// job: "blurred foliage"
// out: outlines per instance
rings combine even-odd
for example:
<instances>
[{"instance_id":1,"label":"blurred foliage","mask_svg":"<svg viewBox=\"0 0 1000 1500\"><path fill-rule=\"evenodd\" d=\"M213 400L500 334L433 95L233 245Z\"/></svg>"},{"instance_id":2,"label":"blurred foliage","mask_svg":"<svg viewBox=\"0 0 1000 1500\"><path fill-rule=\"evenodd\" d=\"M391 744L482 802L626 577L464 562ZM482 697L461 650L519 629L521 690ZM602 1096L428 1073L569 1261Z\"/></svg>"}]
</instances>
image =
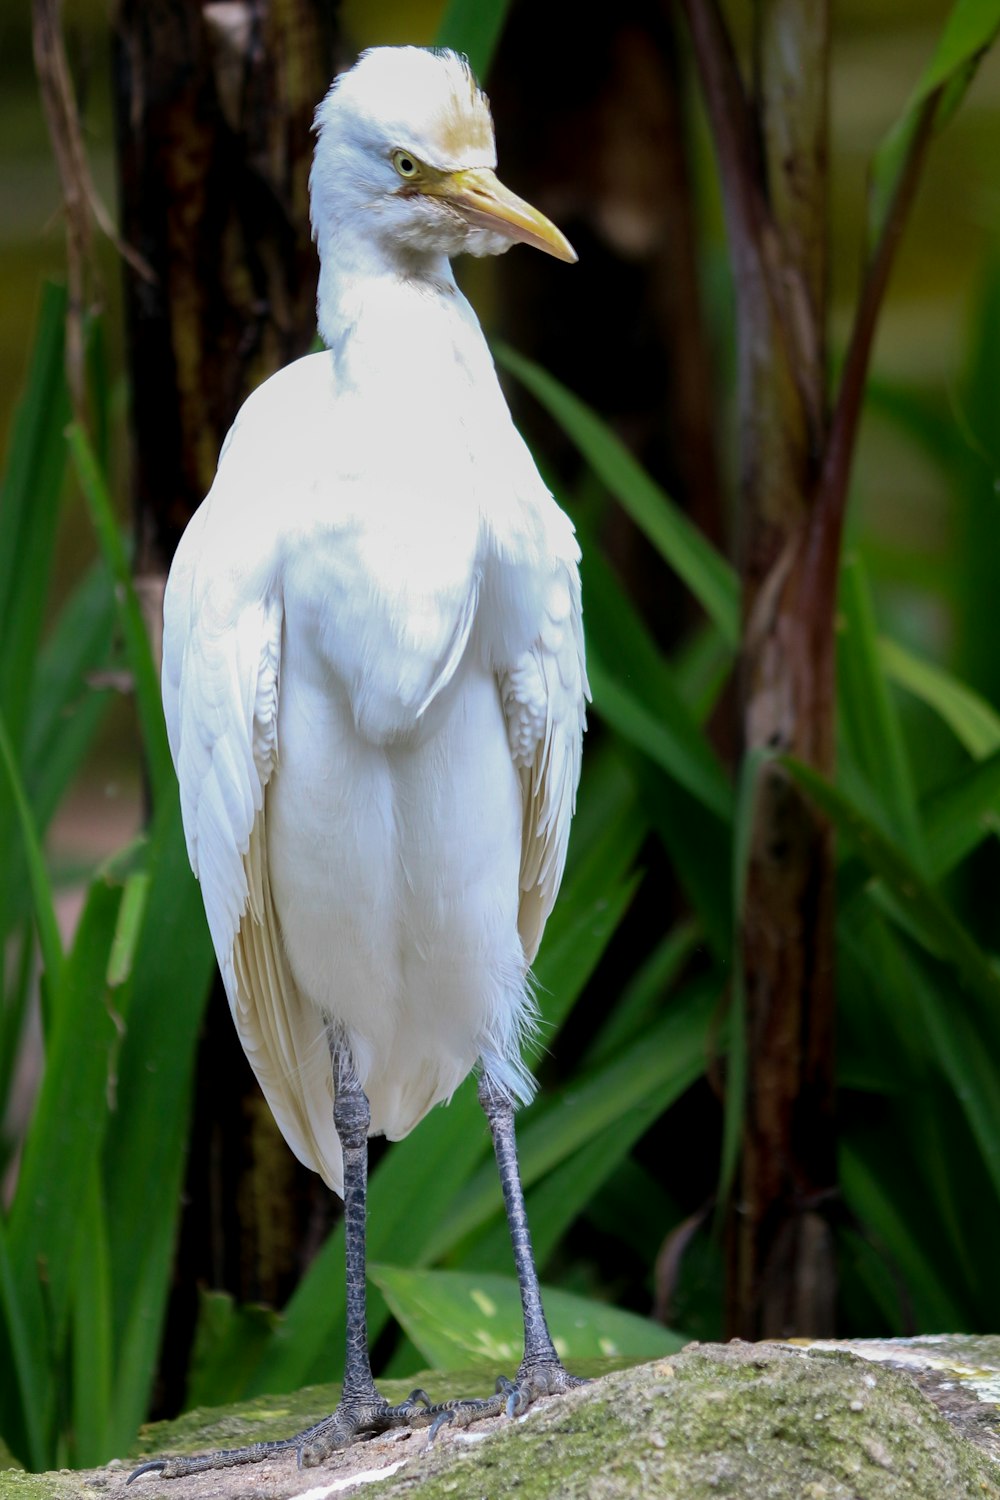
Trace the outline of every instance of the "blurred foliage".
<instances>
[{"instance_id":1,"label":"blurred foliage","mask_svg":"<svg viewBox=\"0 0 1000 1500\"><path fill-rule=\"evenodd\" d=\"M197 1030L214 967L197 889L188 871L150 652L107 491L114 404L97 328L92 329L92 436L70 428L62 362L63 294L46 291L26 384L8 447L0 508L0 752L0 941L4 945L0 1117L6 1121L37 994L46 1065L24 1140L3 1136L1 1163L14 1188L0 1226L0 1428L14 1456L30 1467L94 1463L128 1448L153 1391L177 1226ZM1000 385L1000 260L982 272L961 377L952 392L883 377L872 386L869 409L908 473L947 497L947 523L930 547L901 512L876 535L864 517L874 497L860 481L841 592L838 781L833 787L792 766L840 831L838 940L842 1331L849 1334L998 1328L1000 1314L992 1252L1000 1227L1000 982L993 941L1000 798L1000 686L990 632L1000 534L995 406ZM681 1168L697 1152L727 1181L739 1138L713 1101L729 1048L731 949L754 764L733 779L705 730L736 663L737 579L595 414L536 365L503 350L504 368L542 403L587 461L578 490L559 494L581 532L594 716L566 881L536 968L547 1044L578 1057L571 1085L545 1089L520 1119L521 1164L541 1271L566 1290L554 1331L571 1345L573 1320L626 1355L672 1346L669 1333L576 1307L571 1292L611 1303L623 1290L600 1266L639 1265L639 1296L688 1336L720 1332L720 1256L705 1211L671 1200L671 1161L655 1172L641 1144L655 1124ZM379 1161L370 1187L371 1339L398 1320L408 1337L380 1342L392 1374L452 1356L435 1332L444 1322L465 1351L511 1292L504 1215L474 1089L468 1085ZM344 1303L342 1233L333 1232L281 1316L206 1295L188 1396L200 1405L331 1378L340 1355ZM83 914L66 944L56 918L56 881L43 838L102 726L112 681L126 678L134 693L152 799L148 833L89 875ZM613 506L622 507L703 608L705 624L666 654L595 543ZM48 619L58 531L83 502L100 556ZM629 916L638 903L665 910L664 869L682 892L684 915L646 951L631 944ZM598 1022L574 1031L578 1000L597 972L604 987ZM688 1139L692 1093L711 1123L707 1141ZM580 1242L611 1241L612 1257L581 1253ZM934 661L912 649L915 638L937 645Z\"/></svg>"}]
</instances>

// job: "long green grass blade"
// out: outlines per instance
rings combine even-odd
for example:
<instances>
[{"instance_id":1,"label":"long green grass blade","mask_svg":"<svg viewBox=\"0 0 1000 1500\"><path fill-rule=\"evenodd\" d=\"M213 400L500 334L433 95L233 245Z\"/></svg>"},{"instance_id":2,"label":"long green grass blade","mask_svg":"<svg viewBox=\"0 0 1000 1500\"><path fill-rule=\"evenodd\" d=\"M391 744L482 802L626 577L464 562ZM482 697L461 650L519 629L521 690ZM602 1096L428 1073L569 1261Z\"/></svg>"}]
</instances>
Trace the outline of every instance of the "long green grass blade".
<instances>
[{"instance_id":1,"label":"long green grass blade","mask_svg":"<svg viewBox=\"0 0 1000 1500\"><path fill-rule=\"evenodd\" d=\"M973 1003L985 1036L996 1036L1000 1045L1000 976L965 927L959 922L939 894L925 880L906 854L869 821L838 789L830 785L812 769L786 756L781 760L812 799L850 841L870 870L881 878L894 903L892 915L901 914L910 933L932 955L952 965L958 984L955 1002Z\"/></svg>"},{"instance_id":2,"label":"long green grass blade","mask_svg":"<svg viewBox=\"0 0 1000 1500\"><path fill-rule=\"evenodd\" d=\"M128 1018L118 1063L116 1129L106 1144L104 1168L116 1352L115 1395L116 1434L133 1432L145 1415L155 1373L168 1291L188 1140L190 1104L198 1034L215 966L198 888L189 866L174 795L156 811L148 848L148 885L133 878L127 887L129 904L116 924L105 971L115 978L126 976L113 992L115 1008Z\"/></svg>"},{"instance_id":3,"label":"long green grass blade","mask_svg":"<svg viewBox=\"0 0 1000 1500\"><path fill-rule=\"evenodd\" d=\"M58 994L63 986L64 955L55 912L51 886L31 811L16 762L13 748L4 719L0 713L0 769L13 805L27 864L42 959L49 993Z\"/></svg>"},{"instance_id":4,"label":"long green grass blade","mask_svg":"<svg viewBox=\"0 0 1000 1500\"><path fill-rule=\"evenodd\" d=\"M44 1343L37 1338L41 1320L41 1307L37 1289L33 1289L27 1304L12 1265L5 1221L0 1216L0 1355L6 1376L0 1388L0 1418L5 1441L26 1466L33 1471L44 1470L48 1452L42 1413L54 1405L50 1372L47 1366ZM38 1310L33 1320L31 1312L36 1305Z\"/></svg>"},{"instance_id":5,"label":"long green grass blade","mask_svg":"<svg viewBox=\"0 0 1000 1500\"><path fill-rule=\"evenodd\" d=\"M888 1252L910 1295L919 1297L918 1326L963 1330L968 1323L961 1302L942 1281L919 1225L910 1221L897 1202L892 1172L881 1169L888 1164L871 1162L852 1141L842 1140L839 1153L839 1175L845 1200L853 1215L874 1234Z\"/></svg>"},{"instance_id":6,"label":"long green grass blade","mask_svg":"<svg viewBox=\"0 0 1000 1500\"><path fill-rule=\"evenodd\" d=\"M17 1282L27 1296L43 1269L48 1328L35 1331L52 1350L61 1348L66 1330L79 1234L83 1228L92 1179L108 1119L108 1086L113 1077L120 1036L118 1023L108 1007L104 981L122 891L99 880L92 884L53 1007L53 1016L47 1043L46 1066L26 1143L9 1221L9 1248Z\"/></svg>"},{"instance_id":7,"label":"long green grass blade","mask_svg":"<svg viewBox=\"0 0 1000 1500\"><path fill-rule=\"evenodd\" d=\"M79 1466L99 1465L114 1456L111 1445L111 1412L113 1359L111 1317L110 1270L106 1220L99 1174L95 1162L77 1239L77 1253L72 1304L72 1449L74 1463Z\"/></svg>"},{"instance_id":8,"label":"long green grass blade","mask_svg":"<svg viewBox=\"0 0 1000 1500\"><path fill-rule=\"evenodd\" d=\"M115 601L107 569L102 564L94 565L64 605L38 659L32 695L24 758L26 782L39 829L44 831L58 803L82 765L107 710L111 694L88 685L88 674L108 665L116 617Z\"/></svg>"},{"instance_id":9,"label":"long green grass blade","mask_svg":"<svg viewBox=\"0 0 1000 1500\"><path fill-rule=\"evenodd\" d=\"M884 231L890 207L899 185L923 112L937 94L940 100L936 112L936 123L943 124L954 111L972 80L982 57L992 44L1000 27L1000 0L955 0L947 14L940 38L912 93L902 114L885 137L874 158L870 180L868 237L871 248Z\"/></svg>"},{"instance_id":10,"label":"long green grass blade","mask_svg":"<svg viewBox=\"0 0 1000 1500\"><path fill-rule=\"evenodd\" d=\"M126 880L109 956L106 983L113 990L125 984L132 973L137 945L141 937L143 920L146 914L150 882L149 873L144 870L136 870Z\"/></svg>"},{"instance_id":11,"label":"long green grass blade","mask_svg":"<svg viewBox=\"0 0 1000 1500\"><path fill-rule=\"evenodd\" d=\"M658 647L595 540L582 531L581 540L585 550L581 570L586 606L588 654L596 708L603 718L695 795L725 818L731 813L732 788L715 752L703 732L693 703L697 694L698 711L707 711L715 697L702 672L691 677L690 698L685 698L678 675ZM720 688L727 672L712 669L715 692ZM604 695L594 685L597 680L607 688ZM731 667L731 654L725 653L724 664ZM718 641L718 632L709 632Z\"/></svg>"},{"instance_id":12,"label":"long green grass blade","mask_svg":"<svg viewBox=\"0 0 1000 1500\"><path fill-rule=\"evenodd\" d=\"M229 1294L201 1289L199 1301L199 1315L185 1398L185 1408L222 1405L238 1399L248 1376L259 1363L261 1354L271 1339L278 1317L271 1309L258 1305L238 1306Z\"/></svg>"},{"instance_id":13,"label":"long green grass blade","mask_svg":"<svg viewBox=\"0 0 1000 1500\"><path fill-rule=\"evenodd\" d=\"M972 762L920 801L920 817L923 822L928 874L933 882L939 882L987 837L1000 835L1000 750L982 760ZM838 900L842 910L871 879L870 872L861 859L856 856L843 862L838 878ZM853 788L846 784L841 788L855 801Z\"/></svg>"},{"instance_id":14,"label":"long green grass blade","mask_svg":"<svg viewBox=\"0 0 1000 1500\"><path fill-rule=\"evenodd\" d=\"M717 626L732 649L739 641L739 586L735 571L651 478L617 438L588 407L540 367L504 345L495 350L500 365L518 378L560 425L629 515L687 586Z\"/></svg>"},{"instance_id":15,"label":"long green grass blade","mask_svg":"<svg viewBox=\"0 0 1000 1500\"><path fill-rule=\"evenodd\" d=\"M881 810L888 832L902 844L920 869L926 869L926 853L918 810L913 776L894 702L890 698L876 632L874 611L864 564L856 554L845 558L841 573L840 606L844 623L838 646L840 726L855 763L872 788L874 804Z\"/></svg>"},{"instance_id":16,"label":"long green grass blade","mask_svg":"<svg viewBox=\"0 0 1000 1500\"><path fill-rule=\"evenodd\" d=\"M33 919L29 916L8 934L6 946L6 982L0 1005L0 1121L12 1121L14 1116L11 1106L11 1092L20 1054L20 1048L31 1002L35 992L36 941ZM0 1173L5 1177L15 1145L0 1126Z\"/></svg>"},{"instance_id":17,"label":"long green grass blade","mask_svg":"<svg viewBox=\"0 0 1000 1500\"><path fill-rule=\"evenodd\" d=\"M450 48L467 56L478 80L483 81L487 76L503 28L510 0L449 0L435 37L435 45Z\"/></svg>"},{"instance_id":18,"label":"long green grass blade","mask_svg":"<svg viewBox=\"0 0 1000 1500\"><path fill-rule=\"evenodd\" d=\"M923 801L921 809L925 824L929 868L932 878L939 880L951 870L987 836L1000 834L1000 749L984 759L974 762Z\"/></svg>"},{"instance_id":19,"label":"long green grass blade","mask_svg":"<svg viewBox=\"0 0 1000 1500\"><path fill-rule=\"evenodd\" d=\"M882 638L879 646L883 668L890 679L922 701L939 715L971 755L980 759L1000 749L1000 714L982 697L942 668L921 658L898 643Z\"/></svg>"},{"instance_id":20,"label":"long green grass blade","mask_svg":"<svg viewBox=\"0 0 1000 1500\"><path fill-rule=\"evenodd\" d=\"M39 1293L33 1288L26 1302L10 1259L6 1224L0 1219L0 1410L3 1414L3 1437L12 1452L31 1470L43 1470L48 1452L42 1414L52 1409L51 1373L44 1344L38 1337L42 1312Z\"/></svg>"},{"instance_id":21,"label":"long green grass blade","mask_svg":"<svg viewBox=\"0 0 1000 1500\"><path fill-rule=\"evenodd\" d=\"M1000 666L994 646L996 591L996 576L993 565L999 547L996 476L1000 473L1000 435L997 430L994 394L1000 386L1000 254L995 244L983 269L969 315L970 338L960 382L947 414L956 450L941 467L954 497L949 504L949 532L954 536L953 579L948 605L955 635L952 666L960 678L994 704L1000 703ZM940 576L941 558L934 558Z\"/></svg>"},{"instance_id":22,"label":"long green grass blade","mask_svg":"<svg viewBox=\"0 0 1000 1500\"><path fill-rule=\"evenodd\" d=\"M1000 1201L1000 1131L996 1128L1000 1115L1000 1075L992 1049L983 1045L984 1038L965 1010L946 997L932 980L926 965L914 959L907 964L911 997L916 1000L935 1057L948 1080L980 1151L997 1197Z\"/></svg>"},{"instance_id":23,"label":"long green grass blade","mask_svg":"<svg viewBox=\"0 0 1000 1500\"><path fill-rule=\"evenodd\" d=\"M719 962L728 964L731 956L732 937L731 864L732 824L719 820L645 758L635 755L634 773L643 796L643 804L652 826L665 849L679 883L704 929L706 938L714 956Z\"/></svg>"},{"instance_id":24,"label":"long green grass blade","mask_svg":"<svg viewBox=\"0 0 1000 1500\"><path fill-rule=\"evenodd\" d=\"M15 750L21 749L35 658L47 601L66 457L63 433L70 414L63 367L66 290L48 285L44 292L33 353L25 390L15 417L0 500L0 526L5 544L0 549L0 703Z\"/></svg>"},{"instance_id":25,"label":"long green grass blade","mask_svg":"<svg viewBox=\"0 0 1000 1500\"><path fill-rule=\"evenodd\" d=\"M609 1057L653 1024L665 1005L671 988L703 937L697 921L689 919L679 923L666 934L647 959L634 970L585 1055L585 1065L593 1065Z\"/></svg>"},{"instance_id":26,"label":"long green grass blade","mask_svg":"<svg viewBox=\"0 0 1000 1500\"><path fill-rule=\"evenodd\" d=\"M717 996L693 986L645 1036L584 1081L579 1081L531 1113L519 1130L519 1159L523 1184L527 1189L614 1123L623 1113L655 1095L663 1110L704 1072L709 1055L711 1027ZM496 1174L491 1162L479 1170L450 1207L425 1247L426 1260L431 1263L488 1221L498 1206Z\"/></svg>"},{"instance_id":27,"label":"long green grass blade","mask_svg":"<svg viewBox=\"0 0 1000 1500\"><path fill-rule=\"evenodd\" d=\"M662 718L652 712L592 654L588 667L595 708L605 722L720 819L725 821L731 816L732 790L724 772L700 735L694 746L675 724L667 725Z\"/></svg>"},{"instance_id":28,"label":"long green grass blade","mask_svg":"<svg viewBox=\"0 0 1000 1500\"><path fill-rule=\"evenodd\" d=\"M162 710L159 681L140 604L133 583L125 550L106 485L86 434L77 423L69 428L70 448L80 485L87 503L105 562L115 582L120 617L134 688L155 806L177 795Z\"/></svg>"},{"instance_id":29,"label":"long green grass blade","mask_svg":"<svg viewBox=\"0 0 1000 1500\"><path fill-rule=\"evenodd\" d=\"M581 1215L626 1158L634 1145L665 1111L662 1099L657 1096L625 1111L616 1121L542 1178L526 1195L526 1207L537 1265L540 1271L555 1251L567 1229ZM509 1229L499 1199L494 1214L482 1232L454 1253L453 1263L459 1267L508 1274L512 1255Z\"/></svg>"}]
</instances>

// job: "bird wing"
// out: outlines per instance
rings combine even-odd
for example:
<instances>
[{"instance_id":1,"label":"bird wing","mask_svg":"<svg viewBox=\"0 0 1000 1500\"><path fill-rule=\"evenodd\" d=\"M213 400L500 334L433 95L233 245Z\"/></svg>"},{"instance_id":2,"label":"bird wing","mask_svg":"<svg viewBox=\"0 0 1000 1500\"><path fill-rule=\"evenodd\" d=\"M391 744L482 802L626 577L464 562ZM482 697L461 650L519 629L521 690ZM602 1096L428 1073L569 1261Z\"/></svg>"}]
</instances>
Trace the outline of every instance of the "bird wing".
<instances>
[{"instance_id":1,"label":"bird wing","mask_svg":"<svg viewBox=\"0 0 1000 1500\"><path fill-rule=\"evenodd\" d=\"M588 685L586 677L579 575L574 561L560 563L544 595L541 628L532 646L501 676L501 692L512 755L521 780L523 813L518 927L528 963L535 957L562 878L579 777Z\"/></svg>"},{"instance_id":2,"label":"bird wing","mask_svg":"<svg viewBox=\"0 0 1000 1500\"><path fill-rule=\"evenodd\" d=\"M239 1037L282 1133L299 1159L321 1174L334 1191L342 1191L342 1157L332 1122L332 1087L329 1058L321 1020L299 993L286 956L269 883L266 838L267 785L278 759L278 704L283 616L281 595L275 587L249 585L245 573L214 568L198 568L212 557L215 540L224 530L207 501L186 531L170 574L164 605L163 696L169 741L179 781L183 822L191 865L201 885L210 931Z\"/></svg>"}]
</instances>

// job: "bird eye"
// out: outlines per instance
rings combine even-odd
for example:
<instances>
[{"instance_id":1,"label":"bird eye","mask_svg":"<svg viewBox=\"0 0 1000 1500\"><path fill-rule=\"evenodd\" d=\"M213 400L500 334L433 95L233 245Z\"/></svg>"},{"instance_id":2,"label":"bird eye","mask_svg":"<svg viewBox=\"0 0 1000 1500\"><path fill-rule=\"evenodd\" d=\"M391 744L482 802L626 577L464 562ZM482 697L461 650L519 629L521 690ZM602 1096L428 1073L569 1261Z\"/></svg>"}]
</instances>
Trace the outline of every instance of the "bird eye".
<instances>
[{"instance_id":1,"label":"bird eye","mask_svg":"<svg viewBox=\"0 0 1000 1500\"><path fill-rule=\"evenodd\" d=\"M400 149L392 153L392 162L398 174L405 179L414 179L418 174L418 164L412 156Z\"/></svg>"}]
</instances>

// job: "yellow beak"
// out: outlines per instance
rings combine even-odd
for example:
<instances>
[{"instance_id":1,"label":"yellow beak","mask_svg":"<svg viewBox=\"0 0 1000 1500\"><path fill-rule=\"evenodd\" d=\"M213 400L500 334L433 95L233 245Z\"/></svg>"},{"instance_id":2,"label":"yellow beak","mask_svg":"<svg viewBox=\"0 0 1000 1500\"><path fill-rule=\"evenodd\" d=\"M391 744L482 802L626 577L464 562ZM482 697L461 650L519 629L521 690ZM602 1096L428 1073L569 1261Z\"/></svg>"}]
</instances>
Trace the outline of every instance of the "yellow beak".
<instances>
[{"instance_id":1,"label":"yellow beak","mask_svg":"<svg viewBox=\"0 0 1000 1500\"><path fill-rule=\"evenodd\" d=\"M578 258L571 244L556 226L537 210L507 189L489 168L471 168L445 174L437 181L424 185L421 191L440 198L457 210L472 224L507 236L513 241L526 243L569 263L575 263Z\"/></svg>"}]
</instances>

